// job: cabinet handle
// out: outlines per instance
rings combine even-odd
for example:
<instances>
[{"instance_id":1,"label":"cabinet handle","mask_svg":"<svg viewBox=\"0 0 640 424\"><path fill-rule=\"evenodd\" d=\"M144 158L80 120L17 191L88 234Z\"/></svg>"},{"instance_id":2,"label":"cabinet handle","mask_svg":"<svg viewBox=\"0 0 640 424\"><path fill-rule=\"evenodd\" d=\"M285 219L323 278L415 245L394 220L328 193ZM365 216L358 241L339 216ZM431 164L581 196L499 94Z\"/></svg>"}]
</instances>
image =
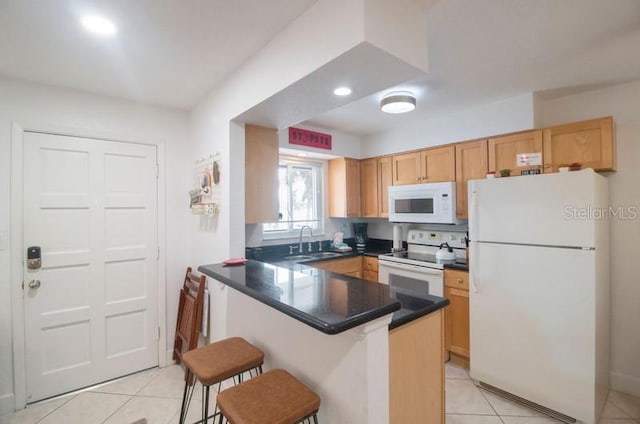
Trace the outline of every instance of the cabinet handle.
<instances>
[{"instance_id":1,"label":"cabinet handle","mask_svg":"<svg viewBox=\"0 0 640 424\"><path fill-rule=\"evenodd\" d=\"M551 168L551 164L545 163L544 166L545 169Z\"/></svg>"},{"instance_id":2,"label":"cabinet handle","mask_svg":"<svg viewBox=\"0 0 640 424\"><path fill-rule=\"evenodd\" d=\"M458 284L463 284L463 280L460 278L458 278L457 281Z\"/></svg>"}]
</instances>

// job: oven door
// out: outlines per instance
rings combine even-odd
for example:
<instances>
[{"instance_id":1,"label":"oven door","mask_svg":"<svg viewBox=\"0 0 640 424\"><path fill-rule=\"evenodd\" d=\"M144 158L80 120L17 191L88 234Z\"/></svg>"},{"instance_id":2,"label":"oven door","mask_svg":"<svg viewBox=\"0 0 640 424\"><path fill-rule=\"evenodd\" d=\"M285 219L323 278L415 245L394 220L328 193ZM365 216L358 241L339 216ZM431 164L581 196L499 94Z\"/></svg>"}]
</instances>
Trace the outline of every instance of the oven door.
<instances>
[{"instance_id":1,"label":"oven door","mask_svg":"<svg viewBox=\"0 0 640 424\"><path fill-rule=\"evenodd\" d=\"M390 285L391 291L400 291L404 293L413 293L418 297L428 294L443 297L443 271L439 269L435 269L427 267L388 261L384 260L379 260L379 282Z\"/></svg>"}]
</instances>

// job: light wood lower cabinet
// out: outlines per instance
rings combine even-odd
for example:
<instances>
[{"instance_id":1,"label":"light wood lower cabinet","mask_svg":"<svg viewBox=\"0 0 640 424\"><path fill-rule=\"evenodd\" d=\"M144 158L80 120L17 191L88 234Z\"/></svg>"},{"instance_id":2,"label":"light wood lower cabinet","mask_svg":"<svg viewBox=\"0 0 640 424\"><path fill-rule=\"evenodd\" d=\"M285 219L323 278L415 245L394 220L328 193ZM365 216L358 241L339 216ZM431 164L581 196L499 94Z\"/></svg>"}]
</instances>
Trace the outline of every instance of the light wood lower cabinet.
<instances>
[{"instance_id":1,"label":"light wood lower cabinet","mask_svg":"<svg viewBox=\"0 0 640 424\"><path fill-rule=\"evenodd\" d=\"M420 423L445 424L445 417L444 363L445 359L443 320L443 311L439 310L389 331L389 424Z\"/></svg>"},{"instance_id":2,"label":"light wood lower cabinet","mask_svg":"<svg viewBox=\"0 0 640 424\"><path fill-rule=\"evenodd\" d=\"M362 256L355 256L352 257L328 260L310 264L311 266L332 272L339 274L347 275L361 278L362 274Z\"/></svg>"},{"instance_id":3,"label":"light wood lower cabinet","mask_svg":"<svg viewBox=\"0 0 640 424\"><path fill-rule=\"evenodd\" d=\"M469 330L470 326L469 315L469 285L468 272L448 269L444 270L444 296L449 299L450 304L445 310L445 349L449 352L451 361L468 368L470 360L470 341Z\"/></svg>"},{"instance_id":4,"label":"light wood lower cabinet","mask_svg":"<svg viewBox=\"0 0 640 424\"><path fill-rule=\"evenodd\" d=\"M363 256L362 259L363 279L371 281L378 282L378 258L374 257L367 256Z\"/></svg>"}]
</instances>

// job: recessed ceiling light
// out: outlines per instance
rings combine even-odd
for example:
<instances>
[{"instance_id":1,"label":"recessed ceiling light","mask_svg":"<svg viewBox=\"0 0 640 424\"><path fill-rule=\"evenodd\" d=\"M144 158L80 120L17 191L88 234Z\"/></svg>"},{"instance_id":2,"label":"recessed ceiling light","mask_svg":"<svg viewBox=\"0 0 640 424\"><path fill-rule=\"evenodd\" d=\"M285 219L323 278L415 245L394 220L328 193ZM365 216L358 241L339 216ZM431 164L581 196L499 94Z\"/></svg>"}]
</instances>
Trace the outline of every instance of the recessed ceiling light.
<instances>
[{"instance_id":1,"label":"recessed ceiling light","mask_svg":"<svg viewBox=\"0 0 640 424\"><path fill-rule=\"evenodd\" d=\"M412 93L408 92L392 92L387 95L382 99L380 103L380 107L383 112L390 113L404 113L409 112L415 109L416 105L416 100Z\"/></svg>"},{"instance_id":2,"label":"recessed ceiling light","mask_svg":"<svg viewBox=\"0 0 640 424\"><path fill-rule=\"evenodd\" d=\"M343 87L339 87L334 90L334 94L338 96L346 96L351 94L353 92L352 91L349 87L341 86Z\"/></svg>"},{"instance_id":3,"label":"recessed ceiling light","mask_svg":"<svg viewBox=\"0 0 640 424\"><path fill-rule=\"evenodd\" d=\"M116 30L115 26L112 22L105 18L99 16L93 15L89 15L82 17L81 22L85 29L94 33L102 35L111 35L115 34Z\"/></svg>"}]
</instances>

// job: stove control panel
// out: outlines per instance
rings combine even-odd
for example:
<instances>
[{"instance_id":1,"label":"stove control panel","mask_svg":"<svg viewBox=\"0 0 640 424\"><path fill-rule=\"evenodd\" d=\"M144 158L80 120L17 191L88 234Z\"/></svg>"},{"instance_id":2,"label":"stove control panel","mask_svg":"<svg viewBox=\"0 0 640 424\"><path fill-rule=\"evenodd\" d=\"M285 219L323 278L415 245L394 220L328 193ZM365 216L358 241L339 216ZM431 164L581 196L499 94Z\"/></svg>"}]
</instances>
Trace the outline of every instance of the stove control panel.
<instances>
[{"instance_id":1,"label":"stove control panel","mask_svg":"<svg viewBox=\"0 0 640 424\"><path fill-rule=\"evenodd\" d=\"M412 229L408 231L407 238L407 242L411 244L416 244L438 246L446 241L452 248L466 248L465 239L466 233L464 232L450 232L427 230L422 230Z\"/></svg>"}]
</instances>

